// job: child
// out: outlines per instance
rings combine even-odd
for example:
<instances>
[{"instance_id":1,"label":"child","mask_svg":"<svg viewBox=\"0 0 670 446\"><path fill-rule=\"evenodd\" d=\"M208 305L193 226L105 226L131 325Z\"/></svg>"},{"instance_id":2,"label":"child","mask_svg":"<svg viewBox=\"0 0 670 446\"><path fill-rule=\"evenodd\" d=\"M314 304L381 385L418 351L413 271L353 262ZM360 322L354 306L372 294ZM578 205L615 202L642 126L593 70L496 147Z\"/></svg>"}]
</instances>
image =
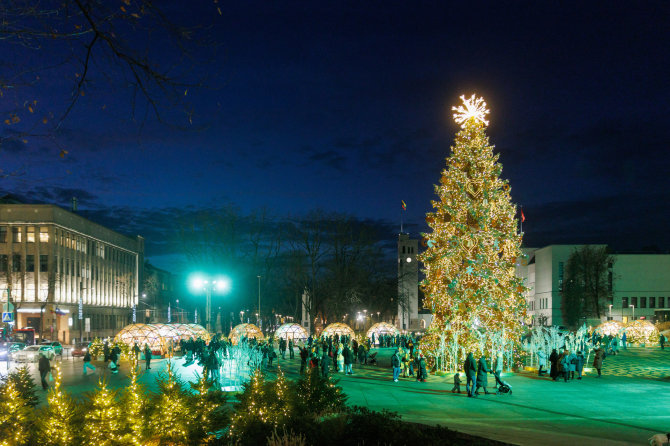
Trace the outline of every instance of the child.
<instances>
[{"instance_id":1,"label":"child","mask_svg":"<svg viewBox=\"0 0 670 446\"><path fill-rule=\"evenodd\" d=\"M452 389L452 393L461 393L460 387L461 381L459 374L460 373L456 373L454 376L454 386Z\"/></svg>"}]
</instances>

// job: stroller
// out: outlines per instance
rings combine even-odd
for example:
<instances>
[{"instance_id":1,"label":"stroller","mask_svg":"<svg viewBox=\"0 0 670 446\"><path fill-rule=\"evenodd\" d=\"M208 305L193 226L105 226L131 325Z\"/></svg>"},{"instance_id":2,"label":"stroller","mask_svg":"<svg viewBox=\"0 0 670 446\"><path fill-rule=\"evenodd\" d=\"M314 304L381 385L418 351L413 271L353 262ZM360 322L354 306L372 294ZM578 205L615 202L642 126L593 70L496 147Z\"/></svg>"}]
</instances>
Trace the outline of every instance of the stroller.
<instances>
[{"instance_id":1,"label":"stroller","mask_svg":"<svg viewBox=\"0 0 670 446\"><path fill-rule=\"evenodd\" d=\"M377 362L376 357L378 353L379 352L374 352L369 355L367 359L368 362L367 363L371 365L377 365Z\"/></svg>"},{"instance_id":2,"label":"stroller","mask_svg":"<svg viewBox=\"0 0 670 446\"><path fill-rule=\"evenodd\" d=\"M512 395L512 387L506 382L501 380L502 384L498 388L496 392L496 394L505 394Z\"/></svg>"}]
</instances>

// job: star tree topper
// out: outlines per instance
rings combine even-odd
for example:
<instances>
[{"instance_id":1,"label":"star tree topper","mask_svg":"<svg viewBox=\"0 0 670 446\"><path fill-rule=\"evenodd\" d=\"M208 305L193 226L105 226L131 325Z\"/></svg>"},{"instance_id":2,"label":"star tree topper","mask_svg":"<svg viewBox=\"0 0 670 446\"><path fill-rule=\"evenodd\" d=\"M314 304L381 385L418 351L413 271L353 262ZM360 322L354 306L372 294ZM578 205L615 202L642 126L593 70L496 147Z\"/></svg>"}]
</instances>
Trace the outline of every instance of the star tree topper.
<instances>
[{"instance_id":1,"label":"star tree topper","mask_svg":"<svg viewBox=\"0 0 670 446\"><path fill-rule=\"evenodd\" d=\"M464 105L456 107L452 107L452 110L456 112L453 116L455 121L463 128L465 128L467 121L472 118L483 123L483 124L488 127L489 121L485 119L486 115L490 113L486 107L486 103L481 97L476 98L474 94L467 100L463 94L460 98L463 102Z\"/></svg>"}]
</instances>

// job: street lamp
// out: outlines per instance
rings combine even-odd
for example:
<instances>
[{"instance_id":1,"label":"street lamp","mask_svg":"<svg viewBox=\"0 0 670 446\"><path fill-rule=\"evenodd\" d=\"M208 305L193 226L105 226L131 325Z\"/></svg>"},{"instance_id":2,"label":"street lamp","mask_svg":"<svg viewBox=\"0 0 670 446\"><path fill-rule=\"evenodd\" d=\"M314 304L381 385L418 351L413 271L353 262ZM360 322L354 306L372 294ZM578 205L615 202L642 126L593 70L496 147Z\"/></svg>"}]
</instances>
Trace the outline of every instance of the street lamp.
<instances>
[{"instance_id":1,"label":"street lamp","mask_svg":"<svg viewBox=\"0 0 670 446\"><path fill-rule=\"evenodd\" d=\"M613 305L611 303L609 306L609 320L612 320L612 309Z\"/></svg>"},{"instance_id":2,"label":"street lamp","mask_svg":"<svg viewBox=\"0 0 670 446\"><path fill-rule=\"evenodd\" d=\"M634 305L630 305L630 306L632 309L632 318L633 322L635 320L634 313L635 307Z\"/></svg>"},{"instance_id":3,"label":"street lamp","mask_svg":"<svg viewBox=\"0 0 670 446\"><path fill-rule=\"evenodd\" d=\"M258 280L258 318L259 328L262 328L262 324L260 319L261 309L261 304L260 306L261 300L261 290L260 285L261 275L259 275L257 276Z\"/></svg>"},{"instance_id":4,"label":"street lamp","mask_svg":"<svg viewBox=\"0 0 670 446\"><path fill-rule=\"evenodd\" d=\"M193 291L205 291L206 295L206 329L211 332L211 297L212 291L223 293L229 291L231 287L230 280L226 278L220 277L214 280L198 275L191 277L190 284Z\"/></svg>"}]
</instances>

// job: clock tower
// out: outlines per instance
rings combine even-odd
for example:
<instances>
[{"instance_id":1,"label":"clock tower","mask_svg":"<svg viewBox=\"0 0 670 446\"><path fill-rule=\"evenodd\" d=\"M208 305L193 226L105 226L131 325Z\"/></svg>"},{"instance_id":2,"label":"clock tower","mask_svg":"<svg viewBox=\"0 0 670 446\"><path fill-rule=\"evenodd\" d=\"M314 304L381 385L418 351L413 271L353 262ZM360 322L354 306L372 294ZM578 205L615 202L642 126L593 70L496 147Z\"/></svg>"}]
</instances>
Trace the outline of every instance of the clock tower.
<instances>
[{"instance_id":1,"label":"clock tower","mask_svg":"<svg viewBox=\"0 0 670 446\"><path fill-rule=\"evenodd\" d=\"M402 233L398 237L398 252L397 256L398 266L398 321L397 325L399 330L404 331L413 331L419 329L418 305L418 264L417 260L418 248L418 240L410 238L408 234Z\"/></svg>"}]
</instances>

